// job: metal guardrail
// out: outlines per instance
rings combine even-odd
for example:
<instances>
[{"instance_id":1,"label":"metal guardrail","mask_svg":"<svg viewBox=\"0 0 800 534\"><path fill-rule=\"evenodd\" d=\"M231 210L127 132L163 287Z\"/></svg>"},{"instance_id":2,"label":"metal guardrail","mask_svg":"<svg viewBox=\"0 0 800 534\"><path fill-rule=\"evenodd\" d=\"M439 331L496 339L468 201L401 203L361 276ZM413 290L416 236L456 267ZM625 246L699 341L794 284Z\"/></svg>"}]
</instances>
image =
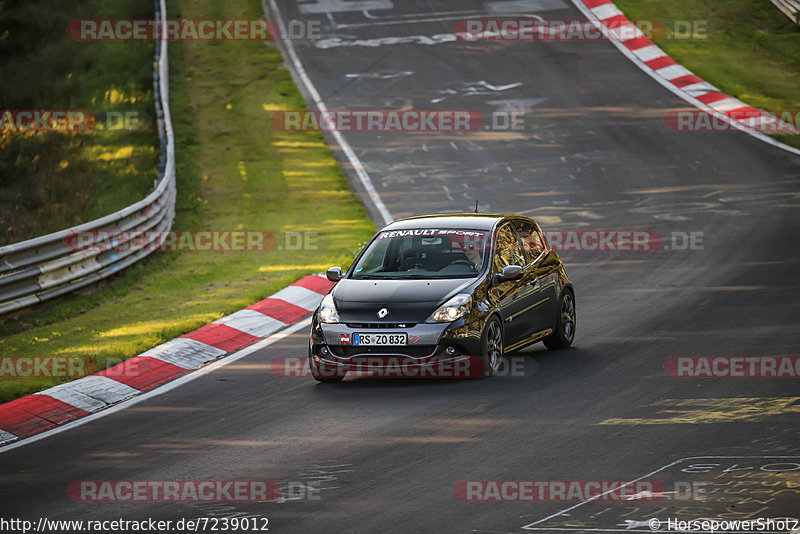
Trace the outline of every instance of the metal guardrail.
<instances>
[{"instance_id":1,"label":"metal guardrail","mask_svg":"<svg viewBox=\"0 0 800 534\"><path fill-rule=\"evenodd\" d=\"M771 0L771 2L789 18L797 24L800 24L800 1L796 0Z\"/></svg>"},{"instance_id":2,"label":"metal guardrail","mask_svg":"<svg viewBox=\"0 0 800 534\"><path fill-rule=\"evenodd\" d=\"M157 40L154 67L155 104L161 149L158 180L155 189L144 199L110 215L67 229L0 248L0 316L68 293L95 283L124 269L148 256L164 239L164 230L170 230L174 218L176 189L174 136L169 106L167 40ZM107 232L109 237L82 250L75 248L73 240L79 232ZM105 245L126 239L132 233L149 231L155 238L150 242L129 242L122 252ZM155 0L156 16L166 20L166 8L164 0Z\"/></svg>"}]
</instances>

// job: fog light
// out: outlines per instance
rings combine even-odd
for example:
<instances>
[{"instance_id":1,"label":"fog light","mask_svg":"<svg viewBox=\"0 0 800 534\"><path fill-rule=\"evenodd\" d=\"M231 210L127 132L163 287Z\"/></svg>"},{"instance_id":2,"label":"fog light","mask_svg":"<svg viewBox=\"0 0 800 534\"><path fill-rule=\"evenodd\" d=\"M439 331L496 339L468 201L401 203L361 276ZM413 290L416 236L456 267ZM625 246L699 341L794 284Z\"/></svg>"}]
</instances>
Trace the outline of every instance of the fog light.
<instances>
[{"instance_id":1,"label":"fog light","mask_svg":"<svg viewBox=\"0 0 800 534\"><path fill-rule=\"evenodd\" d=\"M446 353L449 355L456 355L458 352L455 347L449 346L446 349Z\"/></svg>"},{"instance_id":2,"label":"fog light","mask_svg":"<svg viewBox=\"0 0 800 534\"><path fill-rule=\"evenodd\" d=\"M329 349L325 346L323 346L319 348L319 351L320 355L325 356L327 356L329 353Z\"/></svg>"}]
</instances>

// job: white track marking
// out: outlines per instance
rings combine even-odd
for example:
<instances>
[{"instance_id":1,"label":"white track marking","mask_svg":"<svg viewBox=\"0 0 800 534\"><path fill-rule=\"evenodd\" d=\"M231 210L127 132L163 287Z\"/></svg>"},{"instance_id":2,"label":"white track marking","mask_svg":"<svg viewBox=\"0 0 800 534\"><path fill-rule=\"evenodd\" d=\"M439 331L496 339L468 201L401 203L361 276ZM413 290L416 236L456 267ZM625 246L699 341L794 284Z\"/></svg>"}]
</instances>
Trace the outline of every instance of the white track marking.
<instances>
[{"instance_id":1,"label":"white track marking","mask_svg":"<svg viewBox=\"0 0 800 534\"><path fill-rule=\"evenodd\" d=\"M608 494L650 477L658 473L688 460L705 459L737 459L742 458L765 459L797 459L798 455L790 456L755 455L757 456L697 456L687 457L677 460L639 478L629 481L624 484L557 512L537 521L528 524L520 528L527 530L548 530L571 531L626 531L626 529L593 528L577 527L535 527L537 525L559 516L568 515L567 513L579 507L597 500Z\"/></svg>"},{"instance_id":2,"label":"white track marking","mask_svg":"<svg viewBox=\"0 0 800 534\"><path fill-rule=\"evenodd\" d=\"M635 494L631 496L624 497L623 500L630 501L645 499L649 499L658 498L665 499L667 495L678 493L676 491L654 492L647 491L643 491Z\"/></svg>"},{"instance_id":3,"label":"white track marking","mask_svg":"<svg viewBox=\"0 0 800 534\"><path fill-rule=\"evenodd\" d=\"M242 359L251 354L281 340L297 331L310 326L311 317L309 317L269 337L255 343L225 358L212 363L196 371L176 379L160 387L138 395L126 401L99 412L26 438L20 442L11 444L0 448L0 454L80 426L117 412L149 399L159 396L218 369ZM4 434L0 434L1 441Z\"/></svg>"},{"instance_id":4,"label":"white track marking","mask_svg":"<svg viewBox=\"0 0 800 534\"><path fill-rule=\"evenodd\" d=\"M597 18L601 20L624 14L613 4L605 4L591 9L594 14Z\"/></svg>"},{"instance_id":5,"label":"white track marking","mask_svg":"<svg viewBox=\"0 0 800 534\"><path fill-rule=\"evenodd\" d=\"M408 44L415 45L436 45L440 44L453 43L458 41L458 37L452 33L444 33L446 34L422 35L413 35L393 37L386 37L366 39L344 39L337 37L314 41L314 46L319 49L326 49L340 47L355 47L357 46L375 48L381 46Z\"/></svg>"},{"instance_id":6,"label":"white track marking","mask_svg":"<svg viewBox=\"0 0 800 534\"><path fill-rule=\"evenodd\" d=\"M41 393L49 395L62 390L68 390L77 392L81 394L101 401L108 405L120 402L139 393L140 391L125 384L108 377L100 375L91 375L69 382L57 385Z\"/></svg>"},{"instance_id":7,"label":"white track marking","mask_svg":"<svg viewBox=\"0 0 800 534\"><path fill-rule=\"evenodd\" d=\"M360 160L342 134L335 130L330 133L339 145L355 171L370 200L379 214L384 225L392 222L393 218L380 197L371 179ZM309 95L320 112L328 111L327 107L310 79L297 55L291 40L281 41L285 46L286 52L294 68L295 73L301 80ZM285 25L275 0L262 0L262 3L268 1L272 12L280 28L281 33L287 34Z\"/></svg>"},{"instance_id":8,"label":"white track marking","mask_svg":"<svg viewBox=\"0 0 800 534\"><path fill-rule=\"evenodd\" d=\"M656 45L650 45L632 51L641 61L645 62L650 61L657 58L666 56L666 54L661 48Z\"/></svg>"},{"instance_id":9,"label":"white track marking","mask_svg":"<svg viewBox=\"0 0 800 534\"><path fill-rule=\"evenodd\" d=\"M215 321L216 324L222 324L257 337L262 338L277 331L285 325L285 323L254 310L243 309Z\"/></svg>"},{"instance_id":10,"label":"white track marking","mask_svg":"<svg viewBox=\"0 0 800 534\"><path fill-rule=\"evenodd\" d=\"M48 396L89 413L93 413L105 408L108 404L102 401L75 390L65 388L59 389L51 388L44 392L34 393L38 395Z\"/></svg>"},{"instance_id":11,"label":"white track marking","mask_svg":"<svg viewBox=\"0 0 800 534\"><path fill-rule=\"evenodd\" d=\"M299 4L298 7L301 13L308 14L316 14L342 12L352 12L372 10L385 10L394 8L392 0L316 0L316 2L310 2Z\"/></svg>"},{"instance_id":12,"label":"white track marking","mask_svg":"<svg viewBox=\"0 0 800 534\"><path fill-rule=\"evenodd\" d=\"M666 80L672 80L684 76L692 74L693 73L681 65L672 65L657 70L654 72Z\"/></svg>"},{"instance_id":13,"label":"white track marking","mask_svg":"<svg viewBox=\"0 0 800 534\"><path fill-rule=\"evenodd\" d=\"M717 119L737 129L773 146L784 150L796 155L800 155L800 149L789 146L763 133L754 130L729 117L710 108L695 98L668 81L663 79L638 58L621 42L614 40L610 40L611 44L649 76L675 95L690 104L713 115ZM581 0L571 0L577 9L600 29L605 28L588 7L583 4Z\"/></svg>"},{"instance_id":14,"label":"white track marking","mask_svg":"<svg viewBox=\"0 0 800 534\"><path fill-rule=\"evenodd\" d=\"M179 337L162 344L139 355L140 356L148 356L185 369L195 369L200 367L206 363L226 354L226 351L189 338Z\"/></svg>"},{"instance_id":15,"label":"white track marking","mask_svg":"<svg viewBox=\"0 0 800 534\"><path fill-rule=\"evenodd\" d=\"M458 15L456 16L431 17L427 18L402 20L389 20L376 22L337 24L333 29L349 29L365 27L382 26L405 24L413 24L429 22L440 22L464 19L464 15Z\"/></svg>"},{"instance_id":16,"label":"white track marking","mask_svg":"<svg viewBox=\"0 0 800 534\"><path fill-rule=\"evenodd\" d=\"M525 13L565 9L567 8L567 4L562 0L498 0L484 3L484 7L489 14L508 14Z\"/></svg>"},{"instance_id":17,"label":"white track marking","mask_svg":"<svg viewBox=\"0 0 800 534\"><path fill-rule=\"evenodd\" d=\"M501 92L510 89L518 87L522 85L522 82L517 82L509 84L503 85L493 85L489 83L484 80L481 80L474 85L479 85L484 87L492 91L497 92Z\"/></svg>"},{"instance_id":18,"label":"white track marking","mask_svg":"<svg viewBox=\"0 0 800 534\"><path fill-rule=\"evenodd\" d=\"M364 16L369 19L376 20L395 19L408 18L427 17L431 14L429 13L394 14L387 16L379 16L373 15L365 11ZM456 11L438 12L437 16L457 15L462 16L470 14L482 14L485 12L481 10L468 10L464 11Z\"/></svg>"},{"instance_id":19,"label":"white track marking","mask_svg":"<svg viewBox=\"0 0 800 534\"><path fill-rule=\"evenodd\" d=\"M325 296L315 291L310 290L300 286L290 285L274 294L269 298L280 299L310 311L314 311Z\"/></svg>"},{"instance_id":20,"label":"white track marking","mask_svg":"<svg viewBox=\"0 0 800 534\"><path fill-rule=\"evenodd\" d=\"M719 91L719 89L707 82L698 82L684 87L683 86L682 90L687 93L694 97L701 96L709 92L714 91Z\"/></svg>"},{"instance_id":21,"label":"white track marking","mask_svg":"<svg viewBox=\"0 0 800 534\"><path fill-rule=\"evenodd\" d=\"M3 430L0 430L0 444L2 444L14 441L18 439L20 439L15 435L10 433Z\"/></svg>"},{"instance_id":22,"label":"white track marking","mask_svg":"<svg viewBox=\"0 0 800 534\"><path fill-rule=\"evenodd\" d=\"M330 19L334 30L360 28L365 27L432 22L441 22L471 18L467 15L481 15L486 16L486 13L482 11L464 11L462 12L442 12L433 17L419 18L408 18L404 21L402 17L424 17L424 14L398 15L383 17L366 17L372 20L377 20L380 22L352 23L340 24L333 21L332 16ZM538 21L545 22L545 19L539 15L527 13L518 13L518 17L530 18ZM483 32L482 35L489 36L501 35L501 32ZM424 36L409 36L419 38Z\"/></svg>"},{"instance_id":23,"label":"white track marking","mask_svg":"<svg viewBox=\"0 0 800 534\"><path fill-rule=\"evenodd\" d=\"M350 73L345 75L345 78L368 79L380 79L382 80L413 75L413 71L401 71L399 72L378 72L356 73Z\"/></svg>"}]
</instances>

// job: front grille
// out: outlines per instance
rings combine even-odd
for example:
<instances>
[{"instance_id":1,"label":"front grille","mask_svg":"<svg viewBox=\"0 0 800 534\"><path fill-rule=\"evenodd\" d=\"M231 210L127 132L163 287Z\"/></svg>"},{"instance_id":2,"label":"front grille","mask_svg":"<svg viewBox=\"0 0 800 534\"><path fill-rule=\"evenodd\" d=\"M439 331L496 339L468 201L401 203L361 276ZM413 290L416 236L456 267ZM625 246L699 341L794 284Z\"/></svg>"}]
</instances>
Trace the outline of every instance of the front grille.
<instances>
[{"instance_id":1,"label":"front grille","mask_svg":"<svg viewBox=\"0 0 800 534\"><path fill-rule=\"evenodd\" d=\"M432 355L436 349L436 345L404 346L359 346L337 345L329 345L331 351L335 356L348 358L357 355L386 354L415 357L420 358Z\"/></svg>"},{"instance_id":2,"label":"front grille","mask_svg":"<svg viewBox=\"0 0 800 534\"><path fill-rule=\"evenodd\" d=\"M411 328L417 325L414 323L346 323L347 327L352 328L377 329L402 328Z\"/></svg>"}]
</instances>

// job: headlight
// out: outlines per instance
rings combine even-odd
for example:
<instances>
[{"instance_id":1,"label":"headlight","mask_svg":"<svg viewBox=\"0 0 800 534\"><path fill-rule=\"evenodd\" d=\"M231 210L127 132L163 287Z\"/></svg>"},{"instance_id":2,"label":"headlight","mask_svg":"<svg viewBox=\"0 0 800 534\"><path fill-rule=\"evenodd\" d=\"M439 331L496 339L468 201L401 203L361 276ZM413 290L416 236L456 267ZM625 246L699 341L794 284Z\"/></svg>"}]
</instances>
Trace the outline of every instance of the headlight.
<instances>
[{"instance_id":1,"label":"headlight","mask_svg":"<svg viewBox=\"0 0 800 534\"><path fill-rule=\"evenodd\" d=\"M328 293L323 299L320 305L319 312L319 318L322 323L333 324L340 322L338 313L334 304L334 301L331 293Z\"/></svg>"},{"instance_id":2,"label":"headlight","mask_svg":"<svg viewBox=\"0 0 800 534\"><path fill-rule=\"evenodd\" d=\"M435 311L425 322L432 323L451 322L464 316L469 312L471 304L471 295L467 294L458 294L449 300Z\"/></svg>"}]
</instances>

